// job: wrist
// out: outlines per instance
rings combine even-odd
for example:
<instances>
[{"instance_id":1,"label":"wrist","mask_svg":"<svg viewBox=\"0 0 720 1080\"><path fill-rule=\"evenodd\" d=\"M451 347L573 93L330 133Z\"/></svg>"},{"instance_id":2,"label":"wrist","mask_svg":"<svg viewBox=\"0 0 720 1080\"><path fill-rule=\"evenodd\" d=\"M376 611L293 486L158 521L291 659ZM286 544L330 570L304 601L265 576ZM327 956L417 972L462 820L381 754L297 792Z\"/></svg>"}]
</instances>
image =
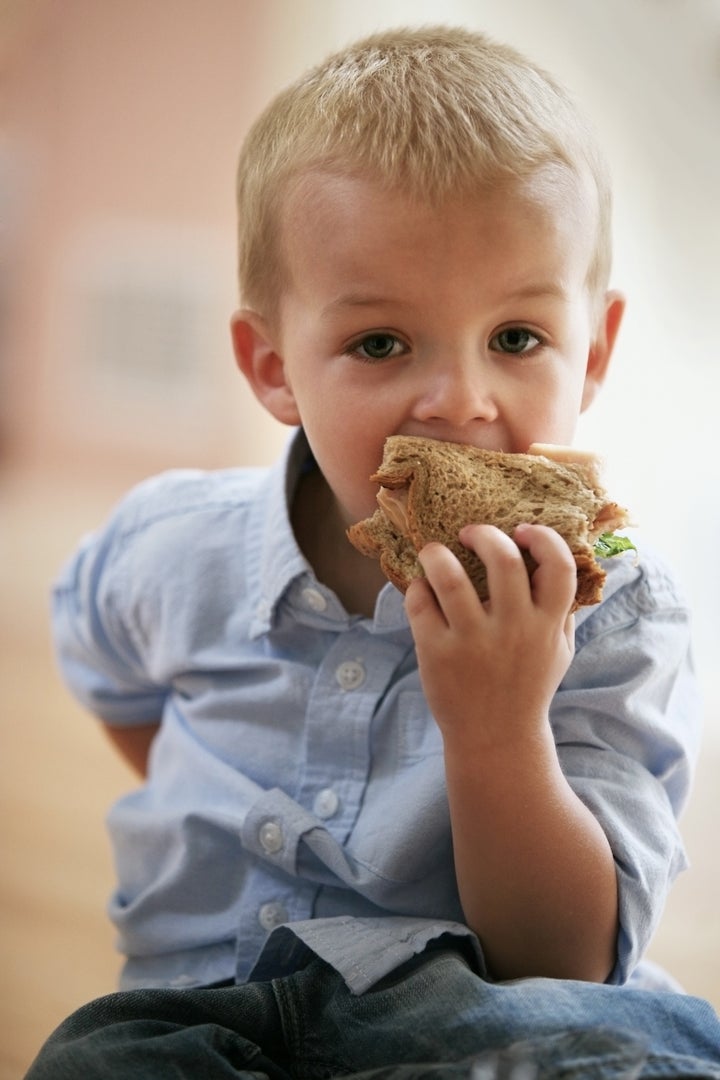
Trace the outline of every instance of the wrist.
<instances>
[{"instance_id":1,"label":"wrist","mask_svg":"<svg viewBox=\"0 0 720 1080\"><path fill-rule=\"evenodd\" d=\"M506 710L501 713L494 713L483 708L482 712L474 714L472 720L465 723L439 724L443 740L446 765L453 762L459 770L465 767L475 770L480 756L489 768L502 768L510 762L516 767L521 767L523 763L536 768L540 760L557 761L557 753L547 711L543 709L508 715Z\"/></svg>"}]
</instances>

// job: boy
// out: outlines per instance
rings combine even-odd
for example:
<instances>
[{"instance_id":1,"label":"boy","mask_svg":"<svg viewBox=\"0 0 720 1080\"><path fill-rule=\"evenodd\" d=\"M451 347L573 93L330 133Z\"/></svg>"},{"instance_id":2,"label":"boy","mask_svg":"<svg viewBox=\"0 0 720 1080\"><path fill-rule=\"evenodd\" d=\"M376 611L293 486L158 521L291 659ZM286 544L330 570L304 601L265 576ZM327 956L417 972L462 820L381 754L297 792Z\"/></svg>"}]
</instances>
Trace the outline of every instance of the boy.
<instances>
[{"instance_id":1,"label":"boy","mask_svg":"<svg viewBox=\"0 0 720 1080\"><path fill-rule=\"evenodd\" d=\"M131 493L104 532L84 544L57 589L57 638L67 679L148 781L110 813L120 883L111 908L126 959L121 993L82 1009L49 1041L29 1076L330 1076L399 1068L399 1075L446 1075L529 1066L540 1075L625 1075L720 1075L720 1026L708 1004L675 993L643 991L640 960L684 856L676 825L698 743L698 710L688 655L687 613L666 570L650 555L610 564L603 604L570 617L576 571L564 542L552 530L524 525L511 540L489 526L470 525L461 536L488 566L491 600L483 607L450 551L432 544L420 556L427 576L402 598L346 540L346 528L375 507L374 472L388 434L417 434L520 453L533 441L567 443L604 380L623 310L623 297L610 290L610 194L604 166L589 132L559 86L516 53L458 28L381 34L338 55L281 94L256 123L241 154L238 183L242 308L231 321L237 363L265 409L298 430L285 459L274 471L173 472ZM520 549L529 549L539 567L528 582Z\"/></svg>"}]
</instances>

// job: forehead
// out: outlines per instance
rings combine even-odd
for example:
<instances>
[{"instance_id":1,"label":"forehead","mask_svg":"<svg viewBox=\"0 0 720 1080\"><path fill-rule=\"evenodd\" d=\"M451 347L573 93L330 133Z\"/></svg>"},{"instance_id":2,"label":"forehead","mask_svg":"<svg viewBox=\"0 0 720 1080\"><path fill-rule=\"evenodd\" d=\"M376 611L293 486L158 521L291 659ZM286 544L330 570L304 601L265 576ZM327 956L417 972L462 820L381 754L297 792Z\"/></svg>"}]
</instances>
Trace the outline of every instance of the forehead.
<instances>
[{"instance_id":1,"label":"forehead","mask_svg":"<svg viewBox=\"0 0 720 1080\"><path fill-rule=\"evenodd\" d=\"M427 276L447 274L454 264L462 273L473 261L493 259L515 274L519 260L528 277L555 264L567 275L571 271L585 280L596 246L598 211L590 180L554 165L538 170L525 179L509 178L436 202L413 199L398 186L389 187L372 178L312 171L299 178L286 193L281 220L281 256L288 287L301 288L306 277L316 278L324 272L331 281L334 276L392 275L393 267L406 275L408 265Z\"/></svg>"}]
</instances>

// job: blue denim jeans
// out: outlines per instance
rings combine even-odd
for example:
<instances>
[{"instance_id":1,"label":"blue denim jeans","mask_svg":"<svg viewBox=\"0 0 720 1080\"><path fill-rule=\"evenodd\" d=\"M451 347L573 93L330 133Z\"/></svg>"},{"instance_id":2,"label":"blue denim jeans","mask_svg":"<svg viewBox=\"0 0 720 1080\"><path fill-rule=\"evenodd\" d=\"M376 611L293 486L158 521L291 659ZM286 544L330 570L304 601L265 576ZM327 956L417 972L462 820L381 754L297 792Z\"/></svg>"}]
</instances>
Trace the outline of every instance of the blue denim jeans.
<instances>
[{"instance_id":1,"label":"blue denim jeans","mask_svg":"<svg viewBox=\"0 0 720 1080\"><path fill-rule=\"evenodd\" d=\"M720 1080L720 1021L709 1003L686 995L545 979L530 979L494 984L478 978L458 952L443 949L424 953L362 996L353 996L333 969L317 958L296 974L270 982L202 989L126 991L96 1000L76 1012L47 1040L25 1080L186 1080L267 1077L271 1080L317 1080L337 1076L400 1080L466 1077L470 1080L615 1080L644 1077L699 1077Z\"/></svg>"}]
</instances>

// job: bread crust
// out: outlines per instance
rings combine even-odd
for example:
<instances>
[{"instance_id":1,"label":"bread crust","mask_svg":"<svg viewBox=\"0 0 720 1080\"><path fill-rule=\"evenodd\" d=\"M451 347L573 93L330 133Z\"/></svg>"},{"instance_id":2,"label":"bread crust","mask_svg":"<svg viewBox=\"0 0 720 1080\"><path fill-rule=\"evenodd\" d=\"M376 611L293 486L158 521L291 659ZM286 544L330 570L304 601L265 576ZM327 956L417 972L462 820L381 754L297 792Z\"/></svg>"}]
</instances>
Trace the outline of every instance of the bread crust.
<instances>
[{"instance_id":1,"label":"bread crust","mask_svg":"<svg viewBox=\"0 0 720 1080\"><path fill-rule=\"evenodd\" d=\"M573 609L600 602L606 573L595 557L592 545L599 534L628 524L625 510L609 500L600 483L596 461L584 457L582 461L552 460L543 454L511 454L414 436L391 436L386 440L382 464L371 478L389 493L400 493L390 518L381 505L370 518L352 525L347 533L352 544L365 556L378 559L385 576L404 594L412 580L424 574L416 554L430 541L440 541L454 552L466 570L481 600L488 600L487 573L481 560L459 542L458 532L467 523L491 523L510 535L519 523L543 524L555 529L566 540L576 562L577 590ZM522 552L530 574L536 565L529 554Z\"/></svg>"}]
</instances>

